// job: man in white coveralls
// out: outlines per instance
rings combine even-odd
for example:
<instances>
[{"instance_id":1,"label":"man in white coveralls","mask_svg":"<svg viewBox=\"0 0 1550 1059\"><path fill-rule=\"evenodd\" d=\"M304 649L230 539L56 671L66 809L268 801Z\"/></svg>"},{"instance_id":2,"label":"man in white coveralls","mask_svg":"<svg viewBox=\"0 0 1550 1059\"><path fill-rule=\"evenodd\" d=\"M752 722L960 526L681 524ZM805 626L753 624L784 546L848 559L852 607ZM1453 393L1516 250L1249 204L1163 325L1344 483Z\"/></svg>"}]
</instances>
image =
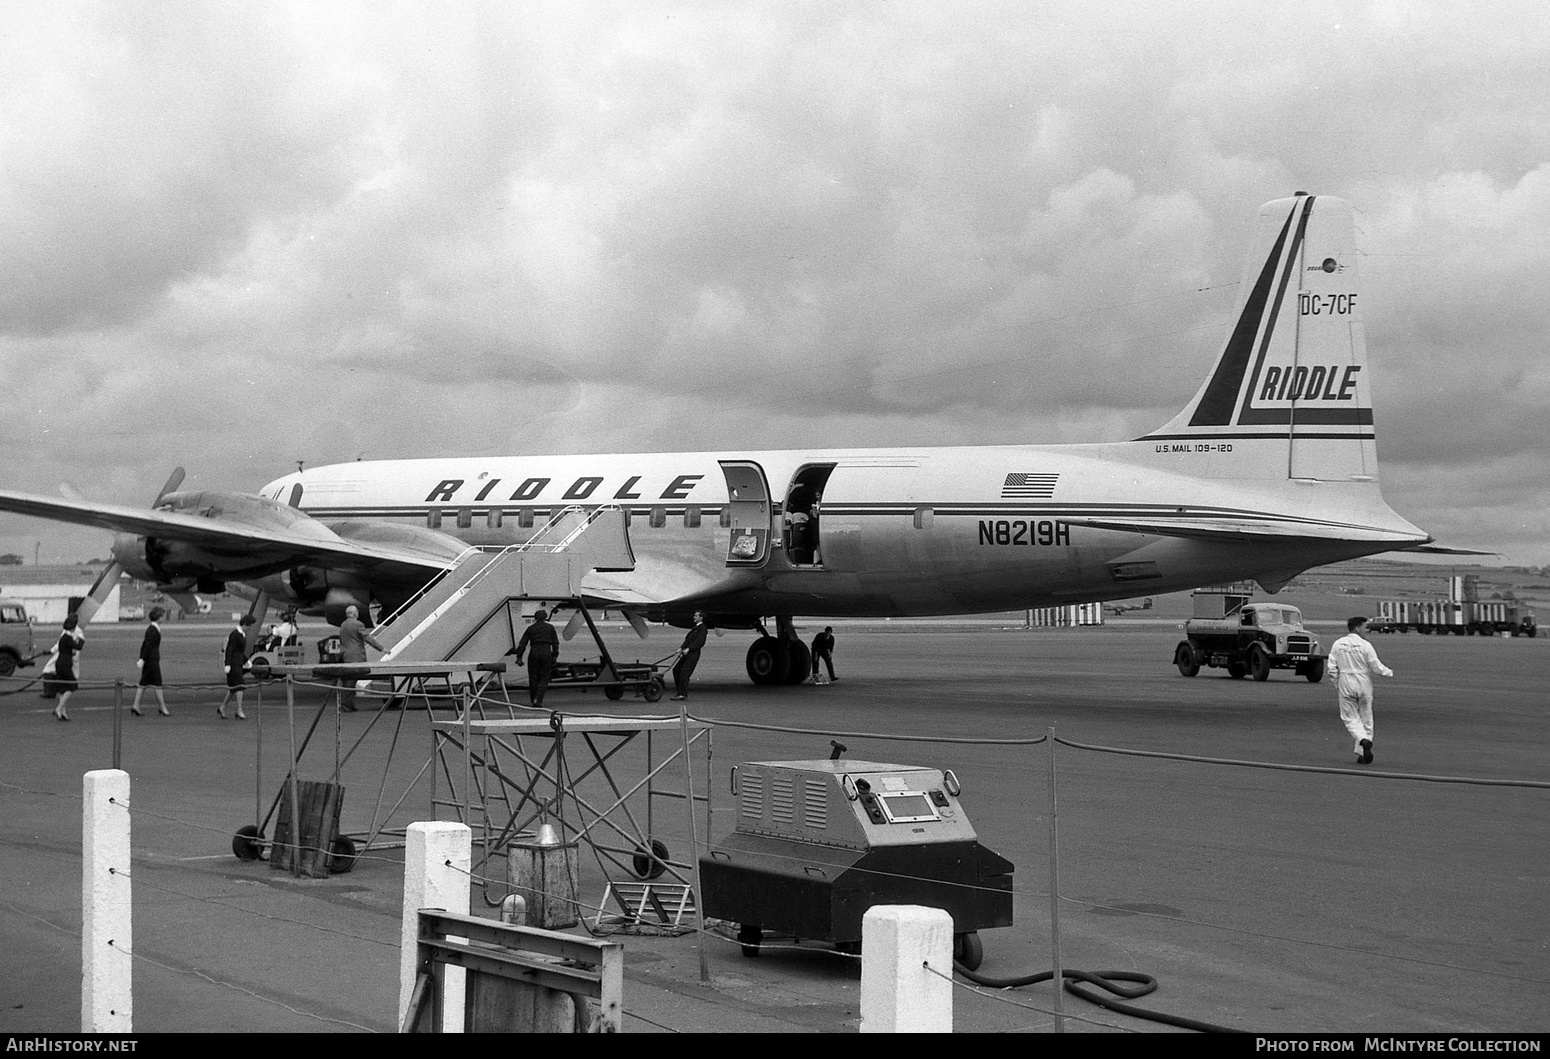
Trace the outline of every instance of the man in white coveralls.
<instances>
[{"instance_id":1,"label":"man in white coveralls","mask_svg":"<svg viewBox=\"0 0 1550 1059\"><path fill-rule=\"evenodd\" d=\"M1327 669L1337 691L1341 720L1354 738L1358 764L1370 764L1373 760L1373 673L1392 678L1393 672L1380 661L1373 647L1364 637L1367 626L1366 617L1353 617L1348 620L1348 634L1334 642L1330 650Z\"/></svg>"}]
</instances>

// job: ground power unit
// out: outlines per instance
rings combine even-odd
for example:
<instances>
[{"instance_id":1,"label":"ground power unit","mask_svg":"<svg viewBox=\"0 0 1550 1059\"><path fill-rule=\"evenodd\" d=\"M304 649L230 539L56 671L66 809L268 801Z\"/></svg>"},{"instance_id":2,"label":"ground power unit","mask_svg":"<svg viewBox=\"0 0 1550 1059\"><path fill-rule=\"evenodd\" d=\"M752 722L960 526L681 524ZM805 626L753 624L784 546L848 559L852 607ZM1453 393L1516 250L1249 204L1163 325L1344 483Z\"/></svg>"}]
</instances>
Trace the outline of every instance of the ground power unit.
<instances>
[{"instance_id":1,"label":"ground power unit","mask_svg":"<svg viewBox=\"0 0 1550 1059\"><path fill-rule=\"evenodd\" d=\"M919 905L947 910L954 923L954 959L973 970L984 955L978 930L1012 925L1012 863L981 844L959 801L960 785L952 771L849 759L744 763L731 770L738 822L734 831L700 858L704 914L736 924L744 955L757 956L765 933L833 943L842 951L859 952L863 915L874 905Z\"/></svg>"}]
</instances>

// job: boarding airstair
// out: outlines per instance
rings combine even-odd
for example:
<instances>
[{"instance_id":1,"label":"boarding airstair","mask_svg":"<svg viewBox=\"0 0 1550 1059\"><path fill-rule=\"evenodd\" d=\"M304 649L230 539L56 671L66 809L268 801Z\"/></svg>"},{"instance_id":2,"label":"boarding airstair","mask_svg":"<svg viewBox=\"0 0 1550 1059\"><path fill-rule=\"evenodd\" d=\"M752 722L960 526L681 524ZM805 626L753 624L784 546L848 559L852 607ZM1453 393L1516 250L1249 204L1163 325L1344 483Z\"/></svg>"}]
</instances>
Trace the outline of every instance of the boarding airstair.
<instances>
[{"instance_id":1,"label":"boarding airstair","mask_svg":"<svg viewBox=\"0 0 1550 1059\"><path fill-rule=\"evenodd\" d=\"M497 659L511 652L520 638L525 618L544 604L581 598L581 580L592 571L629 571L635 568L623 509L615 506L586 510L572 506L558 511L529 541L494 552L470 550L456 564L372 632L384 650L378 662L393 663Z\"/></svg>"}]
</instances>

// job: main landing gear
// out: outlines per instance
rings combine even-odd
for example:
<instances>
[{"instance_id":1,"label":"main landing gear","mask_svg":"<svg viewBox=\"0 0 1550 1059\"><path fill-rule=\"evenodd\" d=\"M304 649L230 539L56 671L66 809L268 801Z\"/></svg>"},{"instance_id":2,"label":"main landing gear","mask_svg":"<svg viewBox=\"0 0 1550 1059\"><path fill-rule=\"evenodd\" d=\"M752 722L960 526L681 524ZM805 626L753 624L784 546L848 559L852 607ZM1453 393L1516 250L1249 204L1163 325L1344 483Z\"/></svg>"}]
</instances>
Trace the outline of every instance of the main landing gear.
<instances>
[{"instance_id":1,"label":"main landing gear","mask_svg":"<svg viewBox=\"0 0 1550 1059\"><path fill-rule=\"evenodd\" d=\"M777 620L777 634L772 636L767 633L758 637L747 651L746 667L750 679L757 685L799 684L806 680L811 670L811 654L808 647L797 634L790 618L781 616Z\"/></svg>"}]
</instances>

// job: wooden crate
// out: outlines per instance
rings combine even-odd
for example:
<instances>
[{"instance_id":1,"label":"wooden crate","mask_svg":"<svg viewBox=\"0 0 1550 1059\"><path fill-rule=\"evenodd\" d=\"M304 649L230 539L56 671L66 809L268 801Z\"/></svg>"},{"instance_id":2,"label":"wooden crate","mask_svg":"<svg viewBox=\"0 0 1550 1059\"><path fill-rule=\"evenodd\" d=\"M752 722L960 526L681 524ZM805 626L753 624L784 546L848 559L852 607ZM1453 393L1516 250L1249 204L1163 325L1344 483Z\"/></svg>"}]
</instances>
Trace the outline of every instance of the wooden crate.
<instances>
[{"instance_id":1,"label":"wooden crate","mask_svg":"<svg viewBox=\"0 0 1550 1059\"><path fill-rule=\"evenodd\" d=\"M340 814L344 789L342 785L321 781L297 780L297 814L301 822L299 846L293 838L291 794L287 787L281 790L278 817L270 861L273 868L290 871L299 863L300 873L317 879L330 875L330 862L339 832Z\"/></svg>"}]
</instances>

